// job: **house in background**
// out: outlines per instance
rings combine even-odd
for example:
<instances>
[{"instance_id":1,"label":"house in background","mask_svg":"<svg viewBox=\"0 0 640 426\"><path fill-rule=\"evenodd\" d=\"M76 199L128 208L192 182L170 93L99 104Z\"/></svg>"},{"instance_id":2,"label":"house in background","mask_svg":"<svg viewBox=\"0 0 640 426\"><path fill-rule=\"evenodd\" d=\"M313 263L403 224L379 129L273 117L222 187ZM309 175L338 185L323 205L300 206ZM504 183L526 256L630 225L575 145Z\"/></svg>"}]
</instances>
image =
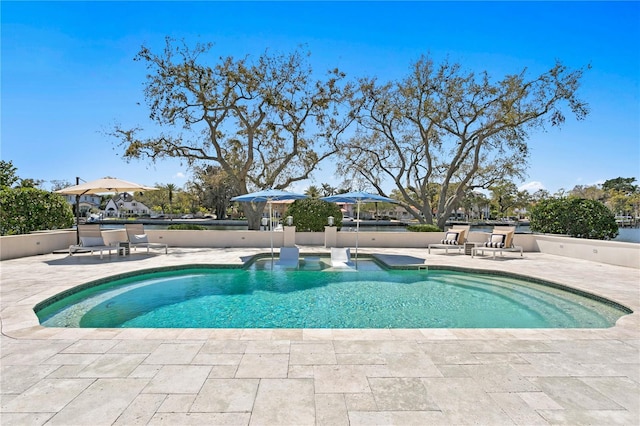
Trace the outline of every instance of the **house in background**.
<instances>
[{"instance_id":1,"label":"house in background","mask_svg":"<svg viewBox=\"0 0 640 426\"><path fill-rule=\"evenodd\" d=\"M136 216L149 215L151 211L147 206L140 202L136 201L132 195L128 193L119 193L109 200L105 208L105 217L121 217Z\"/></svg>"},{"instance_id":2,"label":"house in background","mask_svg":"<svg viewBox=\"0 0 640 426\"><path fill-rule=\"evenodd\" d=\"M86 217L92 212L96 212L100 210L101 201L101 197L99 195L91 194L83 194L85 195L80 195L79 206L80 217ZM76 195L64 195L64 199L71 205L75 215Z\"/></svg>"}]
</instances>

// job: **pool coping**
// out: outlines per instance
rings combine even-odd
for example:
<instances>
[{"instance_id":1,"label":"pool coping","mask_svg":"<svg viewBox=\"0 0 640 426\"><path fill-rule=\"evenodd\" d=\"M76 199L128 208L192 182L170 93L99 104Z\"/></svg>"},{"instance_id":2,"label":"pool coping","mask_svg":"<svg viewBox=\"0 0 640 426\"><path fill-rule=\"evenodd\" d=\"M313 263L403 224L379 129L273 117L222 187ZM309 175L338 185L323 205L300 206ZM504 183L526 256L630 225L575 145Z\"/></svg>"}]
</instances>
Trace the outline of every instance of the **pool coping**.
<instances>
[{"instance_id":1,"label":"pool coping","mask_svg":"<svg viewBox=\"0 0 640 426\"><path fill-rule=\"evenodd\" d=\"M414 271L450 271L511 278L567 292L605 304L623 312L622 316L634 313L633 309L615 301L597 294L556 282L507 271L488 269L476 269L468 267L445 265L394 265L386 263L383 259L379 258L374 254L365 254L361 256L362 260L372 261L382 268L389 270ZM257 262L272 257L267 253L260 253L252 256L242 264L237 265L221 264L185 264L169 266L157 266L152 268L135 270L104 277L72 287L37 303L33 308L36 313L50 305L84 290L114 281L154 273L199 269L225 269L246 270ZM490 329L512 329L515 327L494 327ZM318 259L331 259L327 256L313 256ZM302 254L301 256L309 257L309 254ZM581 329L590 327L573 327ZM454 328L468 328L466 327L450 327ZM427 327L431 328L442 328L440 327Z\"/></svg>"}]
</instances>

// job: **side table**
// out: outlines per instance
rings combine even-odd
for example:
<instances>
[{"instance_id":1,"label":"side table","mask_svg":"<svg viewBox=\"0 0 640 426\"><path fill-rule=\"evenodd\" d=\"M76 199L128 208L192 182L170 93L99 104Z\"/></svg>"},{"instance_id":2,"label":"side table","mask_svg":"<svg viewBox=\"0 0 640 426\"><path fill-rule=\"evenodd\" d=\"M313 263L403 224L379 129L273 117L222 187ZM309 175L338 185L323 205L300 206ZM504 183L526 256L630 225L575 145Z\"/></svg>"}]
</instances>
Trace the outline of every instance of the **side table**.
<instances>
[{"instance_id":1,"label":"side table","mask_svg":"<svg viewBox=\"0 0 640 426\"><path fill-rule=\"evenodd\" d=\"M130 255L130 242L126 241L120 241L122 242L118 242L118 248L119 246L118 254L122 253L122 255Z\"/></svg>"},{"instance_id":2,"label":"side table","mask_svg":"<svg viewBox=\"0 0 640 426\"><path fill-rule=\"evenodd\" d=\"M472 255L472 250L476 247L476 243L472 242L465 242L464 245L464 254L467 255Z\"/></svg>"}]
</instances>

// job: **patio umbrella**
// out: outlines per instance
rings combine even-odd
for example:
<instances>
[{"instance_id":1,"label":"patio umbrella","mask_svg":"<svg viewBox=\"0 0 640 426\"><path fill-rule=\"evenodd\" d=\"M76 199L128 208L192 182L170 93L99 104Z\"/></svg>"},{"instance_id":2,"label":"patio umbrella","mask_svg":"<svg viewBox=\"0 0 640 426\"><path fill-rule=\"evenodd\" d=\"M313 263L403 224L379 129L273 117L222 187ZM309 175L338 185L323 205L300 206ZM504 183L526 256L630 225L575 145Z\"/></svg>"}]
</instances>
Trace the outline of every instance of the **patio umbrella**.
<instances>
[{"instance_id":1,"label":"patio umbrella","mask_svg":"<svg viewBox=\"0 0 640 426\"><path fill-rule=\"evenodd\" d=\"M79 184L80 178L76 176L76 185L65 188L54 192L67 195L76 195L76 220L77 242L79 244L79 232L77 227L79 220L79 204L81 195L90 194L120 193L125 192L131 192L152 190L156 190L159 188L145 186L120 179L107 177Z\"/></svg>"},{"instance_id":2,"label":"patio umbrella","mask_svg":"<svg viewBox=\"0 0 640 426\"><path fill-rule=\"evenodd\" d=\"M307 196L303 194L299 194L275 189L267 189L265 190L259 191L238 196L231 198L231 201L246 202L251 202L255 203L262 202L266 202L269 206L269 223L271 246L272 268L273 266L274 257L273 246L273 231L272 208L272 202L294 200L307 198Z\"/></svg>"},{"instance_id":3,"label":"patio umbrella","mask_svg":"<svg viewBox=\"0 0 640 426\"><path fill-rule=\"evenodd\" d=\"M356 260L356 266L357 268L358 252L358 238L360 218L360 206L362 203L379 202L397 203L397 201L390 198L374 194L363 192L351 192L347 193L339 194L322 198L320 199L328 202L352 204L357 204L356 240L356 252L355 256Z\"/></svg>"}]
</instances>

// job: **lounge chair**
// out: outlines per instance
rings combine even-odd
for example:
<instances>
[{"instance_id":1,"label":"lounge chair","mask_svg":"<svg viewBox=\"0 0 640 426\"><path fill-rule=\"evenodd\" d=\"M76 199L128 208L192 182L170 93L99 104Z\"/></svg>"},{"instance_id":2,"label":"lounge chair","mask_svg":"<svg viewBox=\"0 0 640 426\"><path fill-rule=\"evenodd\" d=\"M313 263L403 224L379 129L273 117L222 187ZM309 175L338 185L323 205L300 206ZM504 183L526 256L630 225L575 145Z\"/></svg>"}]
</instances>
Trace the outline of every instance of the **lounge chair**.
<instances>
[{"instance_id":1,"label":"lounge chair","mask_svg":"<svg viewBox=\"0 0 640 426\"><path fill-rule=\"evenodd\" d=\"M100 259L103 259L103 252L107 251L110 257L111 251L115 250L119 254L124 254L124 247L120 247L117 245L108 245L104 243L99 224L86 224L82 225L78 225L78 232L80 240L80 244L72 245L69 246L69 256L76 252L89 252L93 255L94 252L100 252Z\"/></svg>"},{"instance_id":2,"label":"lounge chair","mask_svg":"<svg viewBox=\"0 0 640 426\"><path fill-rule=\"evenodd\" d=\"M515 227L501 227L499 228L494 228L491 235L489 236L489 240L482 245L474 247L471 252L472 257L477 256L478 250L483 256L485 251L493 252L493 258L496 259L496 254L498 251L502 257L504 252L515 252L520 251L521 258L523 255L523 248L520 246L514 246L513 241L513 237L515 233Z\"/></svg>"},{"instance_id":3,"label":"lounge chair","mask_svg":"<svg viewBox=\"0 0 640 426\"><path fill-rule=\"evenodd\" d=\"M445 249L445 254L448 254L448 249L453 249L454 248L458 249L459 254L464 247L464 243L467 241L467 236L470 230L470 226L466 225L455 225L445 233L445 238L439 243L433 243L428 245L428 253L430 254L431 248L441 248Z\"/></svg>"},{"instance_id":4,"label":"lounge chair","mask_svg":"<svg viewBox=\"0 0 640 426\"><path fill-rule=\"evenodd\" d=\"M339 248L331 247L331 263L332 267L336 268L350 268L354 266L354 264L351 260L351 254L349 248Z\"/></svg>"},{"instance_id":5,"label":"lounge chair","mask_svg":"<svg viewBox=\"0 0 640 426\"><path fill-rule=\"evenodd\" d=\"M299 268L299 247L282 247L280 250L279 260L276 263L276 265L286 268Z\"/></svg>"},{"instance_id":6,"label":"lounge chair","mask_svg":"<svg viewBox=\"0 0 640 426\"><path fill-rule=\"evenodd\" d=\"M125 224L125 228L130 246L134 249L137 249L137 247L146 247L149 254L149 248L154 248L165 249L165 254L169 253L168 252L168 245L164 243L152 243L148 241L148 237L144 230L144 224Z\"/></svg>"}]
</instances>

